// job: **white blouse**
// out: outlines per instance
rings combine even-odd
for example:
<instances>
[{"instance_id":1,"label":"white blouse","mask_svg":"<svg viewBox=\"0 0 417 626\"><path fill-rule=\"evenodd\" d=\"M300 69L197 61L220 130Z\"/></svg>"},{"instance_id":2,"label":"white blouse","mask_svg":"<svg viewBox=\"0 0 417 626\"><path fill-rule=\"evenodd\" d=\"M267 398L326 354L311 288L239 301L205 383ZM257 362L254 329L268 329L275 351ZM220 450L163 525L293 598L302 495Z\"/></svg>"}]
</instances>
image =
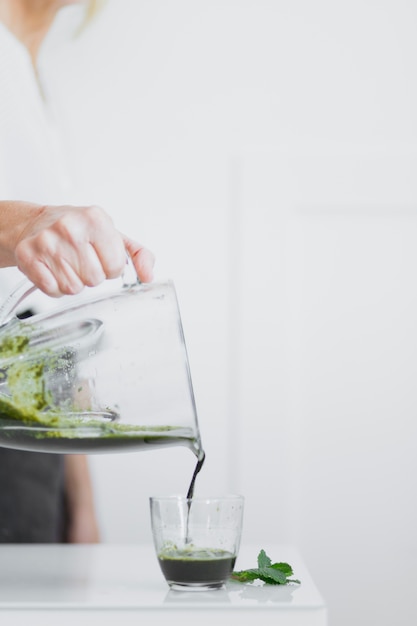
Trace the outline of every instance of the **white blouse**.
<instances>
[{"instance_id":1,"label":"white blouse","mask_svg":"<svg viewBox=\"0 0 417 626\"><path fill-rule=\"evenodd\" d=\"M36 77L28 51L10 32L4 25L0 22L0 200L22 200L43 204L67 204L71 203L72 187L70 172L58 125L53 113L52 103L45 101L40 84L47 86L48 76L43 70L41 53L39 61L39 83ZM17 268L0 268L0 302L23 277Z\"/></svg>"}]
</instances>

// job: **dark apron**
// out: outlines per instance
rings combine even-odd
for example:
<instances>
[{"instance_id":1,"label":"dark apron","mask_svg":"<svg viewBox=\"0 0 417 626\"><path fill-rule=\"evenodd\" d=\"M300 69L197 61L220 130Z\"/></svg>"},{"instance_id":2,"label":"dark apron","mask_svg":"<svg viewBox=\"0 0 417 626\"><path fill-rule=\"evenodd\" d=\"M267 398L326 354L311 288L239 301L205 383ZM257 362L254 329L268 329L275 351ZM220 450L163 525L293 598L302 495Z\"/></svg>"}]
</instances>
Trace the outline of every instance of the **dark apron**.
<instances>
[{"instance_id":1,"label":"dark apron","mask_svg":"<svg viewBox=\"0 0 417 626\"><path fill-rule=\"evenodd\" d=\"M0 543L55 543L65 541L64 463L65 457L61 455L12 450L0 447Z\"/></svg>"}]
</instances>

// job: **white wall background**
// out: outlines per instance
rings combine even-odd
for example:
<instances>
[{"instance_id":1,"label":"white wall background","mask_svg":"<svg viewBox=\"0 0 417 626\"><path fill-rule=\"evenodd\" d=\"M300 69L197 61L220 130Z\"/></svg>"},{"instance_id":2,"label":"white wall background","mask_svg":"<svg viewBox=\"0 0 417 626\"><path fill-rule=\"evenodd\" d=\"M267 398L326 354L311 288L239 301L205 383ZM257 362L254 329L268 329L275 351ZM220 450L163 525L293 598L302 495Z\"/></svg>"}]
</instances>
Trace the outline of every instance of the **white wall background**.
<instances>
[{"instance_id":1,"label":"white wall background","mask_svg":"<svg viewBox=\"0 0 417 626\"><path fill-rule=\"evenodd\" d=\"M197 492L240 491L247 499L244 541L297 544L330 608L330 624L416 624L417 610L414 602L417 517L415 499L416 454L417 302L417 143L416 36L417 5L411 0L136 0L113 1L75 46L50 60L50 71L56 73L55 100L64 112L68 144L74 155L79 201L100 203L111 211L122 228L142 239L158 255L157 278L173 277L179 294L207 460ZM147 497L156 492L185 492L194 463L191 453L182 448L169 452L99 456L91 459L104 542L150 541Z\"/></svg>"}]
</instances>

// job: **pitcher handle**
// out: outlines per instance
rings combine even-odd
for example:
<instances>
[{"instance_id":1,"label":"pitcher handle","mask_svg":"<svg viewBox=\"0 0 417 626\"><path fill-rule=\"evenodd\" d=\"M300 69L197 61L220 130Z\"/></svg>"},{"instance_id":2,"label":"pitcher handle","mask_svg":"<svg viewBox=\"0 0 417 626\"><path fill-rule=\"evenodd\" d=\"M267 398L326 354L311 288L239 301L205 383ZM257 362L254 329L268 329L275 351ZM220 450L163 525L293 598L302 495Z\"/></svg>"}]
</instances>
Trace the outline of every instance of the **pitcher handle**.
<instances>
[{"instance_id":1,"label":"pitcher handle","mask_svg":"<svg viewBox=\"0 0 417 626\"><path fill-rule=\"evenodd\" d=\"M7 297L4 302L0 305L0 327L6 324L13 316L15 311L21 302L27 297L34 292L37 288L29 279L24 278L17 286ZM141 283L140 279L138 277L130 255L127 254L126 265L121 276L123 284L123 288L130 288Z\"/></svg>"},{"instance_id":2,"label":"pitcher handle","mask_svg":"<svg viewBox=\"0 0 417 626\"><path fill-rule=\"evenodd\" d=\"M26 278L19 282L19 283L15 289L11 292L0 306L0 327L6 324L13 316L14 312L21 302L34 291L38 288L28 279Z\"/></svg>"},{"instance_id":3,"label":"pitcher handle","mask_svg":"<svg viewBox=\"0 0 417 626\"><path fill-rule=\"evenodd\" d=\"M130 255L128 253L126 256L126 264L121 276L123 283L123 288L130 288L136 286L141 283L141 282L138 276L132 260Z\"/></svg>"}]
</instances>

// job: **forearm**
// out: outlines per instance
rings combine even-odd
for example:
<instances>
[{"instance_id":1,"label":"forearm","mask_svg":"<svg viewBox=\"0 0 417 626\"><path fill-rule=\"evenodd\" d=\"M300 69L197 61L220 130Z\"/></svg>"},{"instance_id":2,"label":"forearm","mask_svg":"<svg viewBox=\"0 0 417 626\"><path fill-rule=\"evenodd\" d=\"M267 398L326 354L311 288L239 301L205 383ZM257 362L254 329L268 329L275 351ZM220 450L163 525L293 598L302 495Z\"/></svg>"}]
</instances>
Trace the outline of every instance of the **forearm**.
<instances>
[{"instance_id":1,"label":"forearm","mask_svg":"<svg viewBox=\"0 0 417 626\"><path fill-rule=\"evenodd\" d=\"M68 532L67 541L70 543L95 543L99 541L99 531L95 512L93 488L87 458L83 455L67 455L65 458L65 493L68 515Z\"/></svg>"}]
</instances>

